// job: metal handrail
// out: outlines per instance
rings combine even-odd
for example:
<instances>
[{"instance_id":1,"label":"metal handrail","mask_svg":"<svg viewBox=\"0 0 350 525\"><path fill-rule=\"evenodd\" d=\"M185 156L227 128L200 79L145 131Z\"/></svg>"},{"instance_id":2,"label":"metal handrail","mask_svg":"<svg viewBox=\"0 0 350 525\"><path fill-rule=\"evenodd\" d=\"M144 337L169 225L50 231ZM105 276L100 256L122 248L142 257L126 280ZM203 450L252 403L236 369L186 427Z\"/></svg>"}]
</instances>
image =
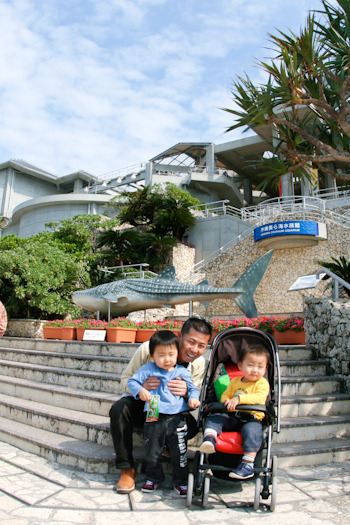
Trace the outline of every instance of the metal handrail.
<instances>
[{"instance_id":1,"label":"metal handrail","mask_svg":"<svg viewBox=\"0 0 350 525\"><path fill-rule=\"evenodd\" d=\"M213 260L227 250L227 249L236 244L253 233L256 226L254 225L218 249L194 265L190 268L185 270L177 275L178 278L183 276L188 272L191 274L183 281L188 281L193 278L194 275L199 273L200 270L207 264Z\"/></svg>"},{"instance_id":2,"label":"metal handrail","mask_svg":"<svg viewBox=\"0 0 350 525\"><path fill-rule=\"evenodd\" d=\"M139 268L139 278L141 279L148 278L152 278L158 275L158 274L149 270L144 269L150 265L147 263L141 263L137 264L123 265L118 266L102 268L99 270L108 273L114 273L113 270L121 269L123 278L131 277L136 278L137 276L135 272L128 271L124 271L125 268Z\"/></svg>"},{"instance_id":3,"label":"metal handrail","mask_svg":"<svg viewBox=\"0 0 350 525\"><path fill-rule=\"evenodd\" d=\"M320 279L320 274L322 273L323 274L325 273L334 279L334 296L335 300L339 299L339 284L346 288L350 291L350 284L334 273L326 268L322 268L318 269L316 273L316 279Z\"/></svg>"}]
</instances>

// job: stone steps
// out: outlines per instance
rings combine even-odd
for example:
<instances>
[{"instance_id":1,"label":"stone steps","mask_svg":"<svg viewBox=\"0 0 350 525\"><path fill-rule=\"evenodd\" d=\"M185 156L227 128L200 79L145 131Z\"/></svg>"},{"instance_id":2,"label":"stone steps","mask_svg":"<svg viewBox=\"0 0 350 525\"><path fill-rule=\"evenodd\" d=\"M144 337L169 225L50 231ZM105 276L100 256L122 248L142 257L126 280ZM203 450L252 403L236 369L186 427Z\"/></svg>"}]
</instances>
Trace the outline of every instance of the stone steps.
<instances>
[{"instance_id":1,"label":"stone steps","mask_svg":"<svg viewBox=\"0 0 350 525\"><path fill-rule=\"evenodd\" d=\"M302 397L303 396L286 396L282 397L281 408L281 419L292 417L294 418L301 417L310 416L342 414L348 414L350 406L350 394L336 393L332 395L330 394L315 395Z\"/></svg>"},{"instance_id":2,"label":"stone steps","mask_svg":"<svg viewBox=\"0 0 350 525\"><path fill-rule=\"evenodd\" d=\"M96 372L46 366L37 364L23 363L11 361L0 360L0 370L3 375L7 375L44 383L52 384L56 384L73 388L85 389L102 392L115 393L121 393L120 382L120 374L113 374L105 372Z\"/></svg>"},{"instance_id":3,"label":"stone steps","mask_svg":"<svg viewBox=\"0 0 350 525\"><path fill-rule=\"evenodd\" d=\"M129 358L125 357L100 356L84 355L80 355L69 353L47 352L39 350L24 350L5 348L0 348L0 361L12 361L16 356L21 363L28 363L57 368L66 368L76 370L90 371L117 374L120 375L129 361Z\"/></svg>"},{"instance_id":4,"label":"stone steps","mask_svg":"<svg viewBox=\"0 0 350 525\"><path fill-rule=\"evenodd\" d=\"M31 340L12 338L0 338L0 439L24 449L65 464L91 472L114 472L114 453L109 428L108 414L111 404L120 397L120 372L139 345ZM342 381L337 377L327 376L327 362L317 359L311 350L304 347L283 347L279 349L281 369L282 396L281 401L281 432L273 435L273 453L278 453L280 465L319 464L331 456L333 462L350 458L350 423L349 406L350 394L342 394ZM143 456L144 451L140 435L135 433L136 454ZM109 365L119 371L110 373ZM195 451L189 446L190 456ZM320 454L316 452L320 442Z\"/></svg>"},{"instance_id":5,"label":"stone steps","mask_svg":"<svg viewBox=\"0 0 350 525\"><path fill-rule=\"evenodd\" d=\"M20 397L20 398L44 403L59 407L91 413L108 417L109 410L113 402L120 398L120 395L116 394L71 388L55 384L50 384L40 383L25 379L0 375L0 392L9 396Z\"/></svg>"}]
</instances>

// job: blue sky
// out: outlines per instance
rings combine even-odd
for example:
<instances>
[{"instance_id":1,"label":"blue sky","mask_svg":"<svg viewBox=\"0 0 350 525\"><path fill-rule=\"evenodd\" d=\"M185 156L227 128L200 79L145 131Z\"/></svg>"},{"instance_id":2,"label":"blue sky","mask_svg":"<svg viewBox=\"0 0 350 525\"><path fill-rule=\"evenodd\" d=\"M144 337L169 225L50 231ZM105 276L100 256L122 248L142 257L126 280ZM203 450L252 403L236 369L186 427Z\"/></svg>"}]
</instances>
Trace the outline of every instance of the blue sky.
<instances>
[{"instance_id":1,"label":"blue sky","mask_svg":"<svg viewBox=\"0 0 350 525\"><path fill-rule=\"evenodd\" d=\"M25 160L58 176L82 169L97 176L147 160L178 142L196 141L220 143L240 137L240 131L225 134L225 129L232 123L231 116L218 108L232 106L230 95L231 82L246 71L255 81L263 80L261 73L254 65L254 59L266 57L269 52L267 34L277 29L298 31L305 20L309 9L320 9L321 0L0 0L0 163L12 158Z\"/></svg>"}]
</instances>

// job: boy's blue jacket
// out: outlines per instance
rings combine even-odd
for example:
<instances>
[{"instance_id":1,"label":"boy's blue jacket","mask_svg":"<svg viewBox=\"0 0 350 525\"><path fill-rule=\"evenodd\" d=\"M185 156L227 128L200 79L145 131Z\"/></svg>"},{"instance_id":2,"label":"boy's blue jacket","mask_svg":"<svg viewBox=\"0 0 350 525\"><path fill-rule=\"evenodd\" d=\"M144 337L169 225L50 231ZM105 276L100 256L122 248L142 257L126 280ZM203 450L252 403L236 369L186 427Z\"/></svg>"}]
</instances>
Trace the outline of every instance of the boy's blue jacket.
<instances>
[{"instance_id":1,"label":"boy's blue jacket","mask_svg":"<svg viewBox=\"0 0 350 525\"><path fill-rule=\"evenodd\" d=\"M168 414L174 414L182 412L188 409L185 399L182 397L173 395L168 388L167 384L171 380L181 377L187 384L187 395L188 399L199 399L199 389L193 383L190 374L185 367L178 365L172 371L168 372L159 368L154 362L149 362L141 367L128 381L127 385L130 392L137 400L139 391L140 391L145 380L150 377L156 377L160 379L161 383L158 389L150 391L151 394L156 394L160 396L160 404L159 413ZM145 404L145 411L148 410L148 401Z\"/></svg>"}]
</instances>

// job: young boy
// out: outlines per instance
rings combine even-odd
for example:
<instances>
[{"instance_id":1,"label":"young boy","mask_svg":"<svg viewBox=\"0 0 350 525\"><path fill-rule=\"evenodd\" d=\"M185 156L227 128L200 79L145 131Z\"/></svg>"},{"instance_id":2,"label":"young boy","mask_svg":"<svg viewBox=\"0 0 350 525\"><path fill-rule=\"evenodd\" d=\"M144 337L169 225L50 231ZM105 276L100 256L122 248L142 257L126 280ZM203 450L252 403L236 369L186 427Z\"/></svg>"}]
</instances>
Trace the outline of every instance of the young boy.
<instances>
[{"instance_id":1,"label":"young boy","mask_svg":"<svg viewBox=\"0 0 350 525\"><path fill-rule=\"evenodd\" d=\"M146 447L145 471L147 479L141 490L145 492L154 492L164 477L161 461L161 456L165 443L169 447L171 458L173 474L173 489L180 497L186 497L187 491L188 466L187 461L187 427L186 420L183 414L188 408L193 409L199 407L199 389L193 384L190 374L185 367L176 364L179 350L179 338L169 330L160 330L153 335L150 340L150 354L153 361L142 366L128 381L128 389L135 398L145 401L145 411L148 411L152 395L159 395L159 404L158 413L144 424L144 436ZM167 387L168 381L179 378L183 379L187 385L188 404L182 396L173 395ZM142 386L145 380L150 377L158 377L161 382L159 387L155 390L149 391Z\"/></svg>"},{"instance_id":2,"label":"young boy","mask_svg":"<svg viewBox=\"0 0 350 525\"><path fill-rule=\"evenodd\" d=\"M221 397L229 413L212 415L207 419L204 430L204 438L199 450L210 455L216 451L216 438L223 431L237 431L241 432L243 443L242 447L244 454L241 462L236 469L229 473L229 477L237 479L246 479L254 476L254 463L256 455L262 445L262 420L265 414L261 412L234 412L238 404L250 405L265 405L269 390L269 382L263 377L267 369L269 361L269 354L266 348L261 345L249 345L242 350L239 359L238 366L244 377L237 377L233 379Z\"/></svg>"}]
</instances>

